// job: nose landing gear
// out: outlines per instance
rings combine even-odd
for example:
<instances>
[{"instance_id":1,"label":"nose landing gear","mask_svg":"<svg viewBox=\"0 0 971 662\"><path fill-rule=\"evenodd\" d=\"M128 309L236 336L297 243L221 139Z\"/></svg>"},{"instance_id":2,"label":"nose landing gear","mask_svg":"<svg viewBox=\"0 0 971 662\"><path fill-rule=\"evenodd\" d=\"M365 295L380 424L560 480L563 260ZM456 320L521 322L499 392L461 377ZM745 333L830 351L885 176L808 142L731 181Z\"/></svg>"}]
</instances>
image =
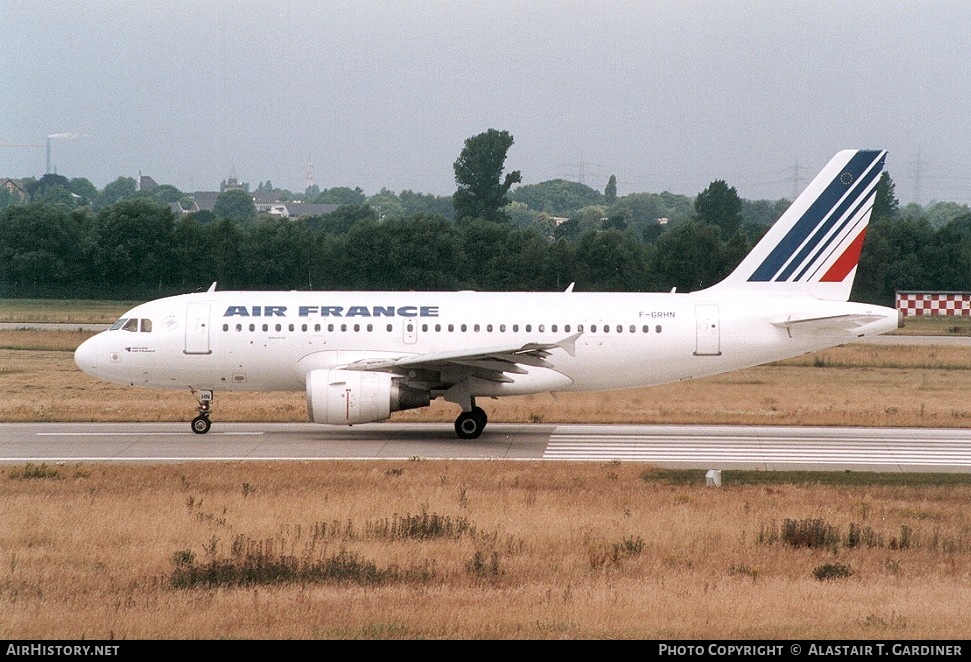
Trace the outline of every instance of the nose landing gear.
<instances>
[{"instance_id":1,"label":"nose landing gear","mask_svg":"<svg viewBox=\"0 0 971 662\"><path fill-rule=\"evenodd\" d=\"M208 432L211 426L211 422L209 418L212 406L213 398L213 392L210 390L203 390L197 391L193 388L192 393L196 397L198 404L197 410L198 414L191 422L191 428L194 433L199 434L204 434Z\"/></svg>"}]
</instances>

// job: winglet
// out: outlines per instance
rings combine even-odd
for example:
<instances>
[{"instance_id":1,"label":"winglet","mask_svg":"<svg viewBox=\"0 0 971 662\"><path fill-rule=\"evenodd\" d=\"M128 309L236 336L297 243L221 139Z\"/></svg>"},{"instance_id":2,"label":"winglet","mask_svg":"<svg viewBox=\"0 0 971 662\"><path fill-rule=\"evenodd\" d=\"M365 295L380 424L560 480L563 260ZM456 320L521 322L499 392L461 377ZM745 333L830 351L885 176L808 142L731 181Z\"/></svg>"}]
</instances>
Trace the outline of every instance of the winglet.
<instances>
[{"instance_id":1,"label":"winglet","mask_svg":"<svg viewBox=\"0 0 971 662\"><path fill-rule=\"evenodd\" d=\"M553 344L555 346L564 349L570 357L575 357L575 348L576 340L582 335L581 331Z\"/></svg>"}]
</instances>

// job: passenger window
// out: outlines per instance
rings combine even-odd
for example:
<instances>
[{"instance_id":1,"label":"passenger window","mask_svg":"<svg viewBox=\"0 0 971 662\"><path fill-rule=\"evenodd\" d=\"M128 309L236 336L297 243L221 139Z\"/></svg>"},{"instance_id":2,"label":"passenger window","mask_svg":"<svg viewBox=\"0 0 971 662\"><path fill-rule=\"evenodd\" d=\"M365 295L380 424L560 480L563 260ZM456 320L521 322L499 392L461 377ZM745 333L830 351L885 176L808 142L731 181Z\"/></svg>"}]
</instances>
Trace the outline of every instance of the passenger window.
<instances>
[{"instance_id":1,"label":"passenger window","mask_svg":"<svg viewBox=\"0 0 971 662\"><path fill-rule=\"evenodd\" d=\"M223 331L225 332L229 330L229 326L228 324L224 324L222 328Z\"/></svg>"},{"instance_id":2,"label":"passenger window","mask_svg":"<svg viewBox=\"0 0 971 662\"><path fill-rule=\"evenodd\" d=\"M662 329L661 325L657 325L654 330L658 333L659 333L663 330Z\"/></svg>"}]
</instances>

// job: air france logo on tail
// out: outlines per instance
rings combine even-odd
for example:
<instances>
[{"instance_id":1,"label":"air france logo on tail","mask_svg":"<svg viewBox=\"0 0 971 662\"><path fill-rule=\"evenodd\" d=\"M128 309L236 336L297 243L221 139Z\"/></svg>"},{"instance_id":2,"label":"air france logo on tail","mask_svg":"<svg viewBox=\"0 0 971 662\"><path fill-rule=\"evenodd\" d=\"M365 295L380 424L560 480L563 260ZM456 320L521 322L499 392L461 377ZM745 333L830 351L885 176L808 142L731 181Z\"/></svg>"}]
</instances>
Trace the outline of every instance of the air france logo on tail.
<instances>
[{"instance_id":1,"label":"air france logo on tail","mask_svg":"<svg viewBox=\"0 0 971 662\"><path fill-rule=\"evenodd\" d=\"M886 152L861 150L841 153L850 157L844 162L836 157L810 185L780 221L786 232L748 277L748 282L842 282L853 272L858 263ZM796 219L786 218L790 213L798 215Z\"/></svg>"}]
</instances>

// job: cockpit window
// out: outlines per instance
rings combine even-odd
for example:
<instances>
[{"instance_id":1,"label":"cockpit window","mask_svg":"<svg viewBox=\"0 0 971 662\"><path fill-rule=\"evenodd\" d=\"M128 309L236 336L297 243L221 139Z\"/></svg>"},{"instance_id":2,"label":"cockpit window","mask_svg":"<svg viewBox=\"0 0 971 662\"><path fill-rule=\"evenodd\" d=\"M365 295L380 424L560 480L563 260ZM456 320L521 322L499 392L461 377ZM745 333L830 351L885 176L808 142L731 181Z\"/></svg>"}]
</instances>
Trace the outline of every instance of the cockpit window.
<instances>
[{"instance_id":1,"label":"cockpit window","mask_svg":"<svg viewBox=\"0 0 971 662\"><path fill-rule=\"evenodd\" d=\"M109 330L122 330L130 332L136 332L151 333L153 324L151 319L121 318L111 326Z\"/></svg>"}]
</instances>

